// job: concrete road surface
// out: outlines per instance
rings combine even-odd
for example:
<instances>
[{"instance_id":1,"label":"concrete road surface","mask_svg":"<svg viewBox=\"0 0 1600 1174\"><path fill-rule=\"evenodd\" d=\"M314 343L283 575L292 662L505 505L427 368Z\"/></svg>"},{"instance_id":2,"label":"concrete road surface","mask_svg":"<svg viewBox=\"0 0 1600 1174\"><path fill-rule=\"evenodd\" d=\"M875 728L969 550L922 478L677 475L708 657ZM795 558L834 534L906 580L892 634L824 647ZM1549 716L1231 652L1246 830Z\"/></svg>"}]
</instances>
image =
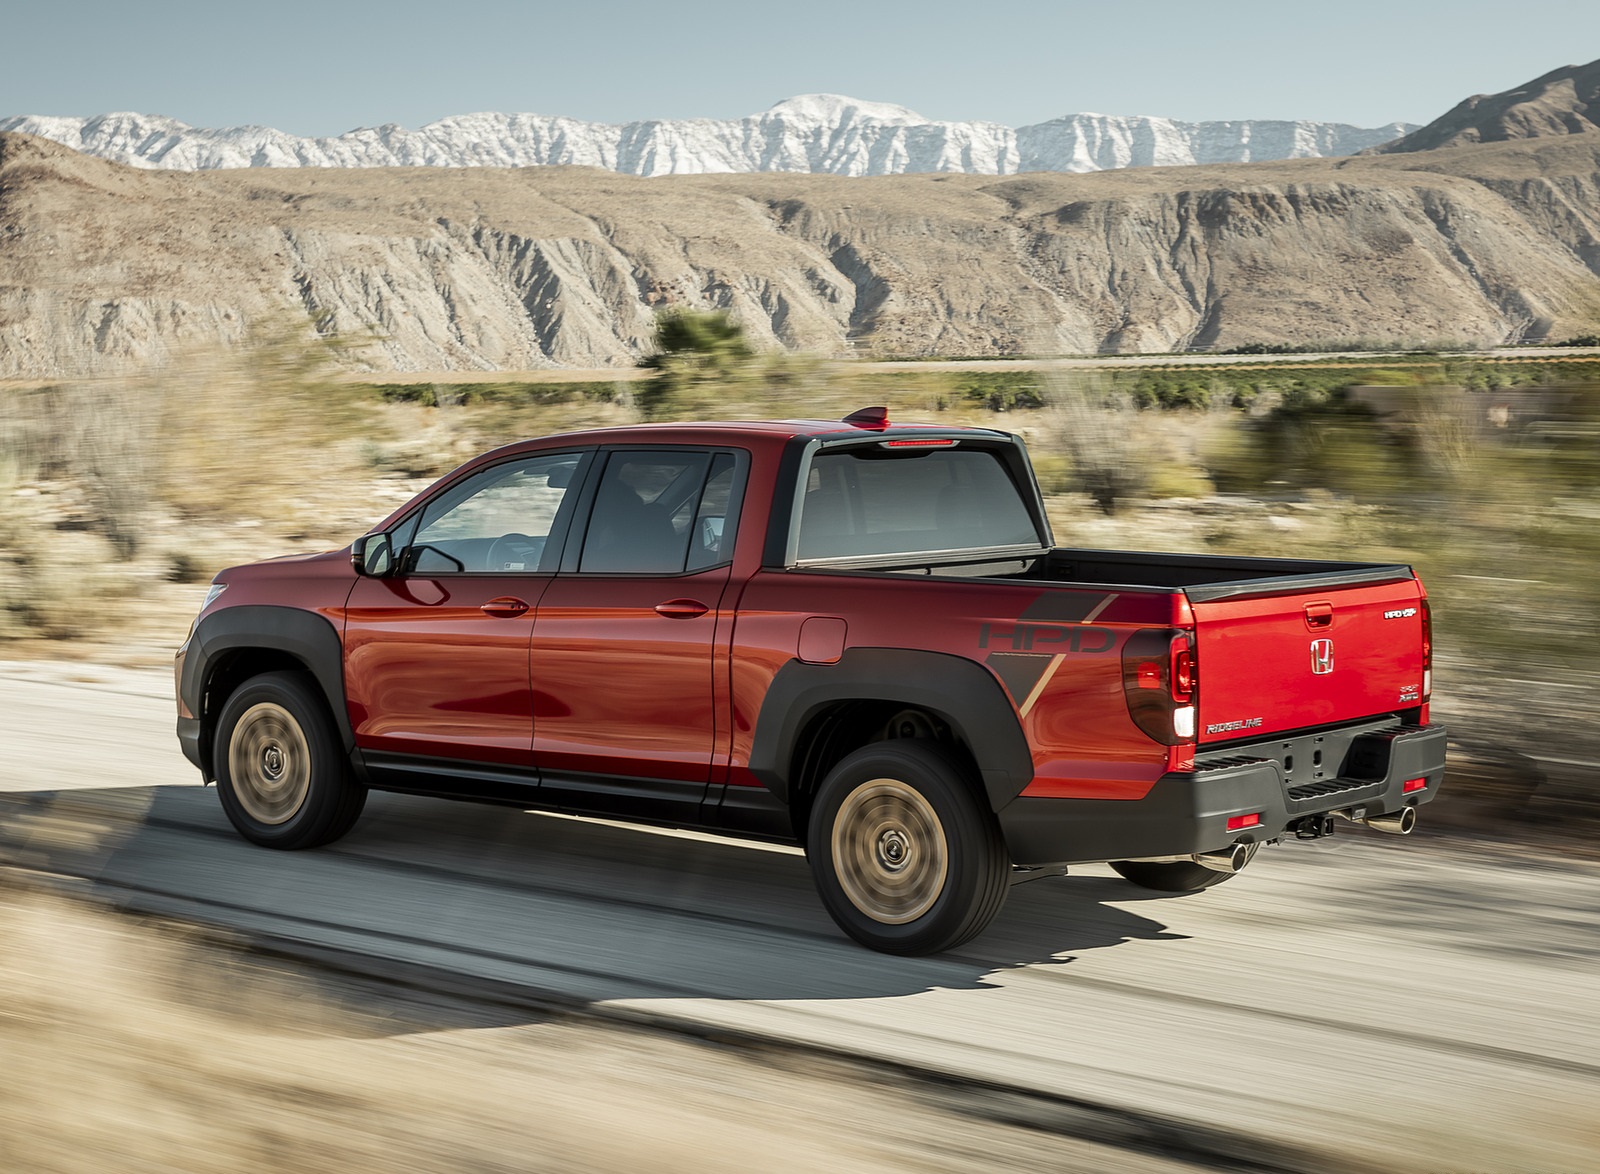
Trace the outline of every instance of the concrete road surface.
<instances>
[{"instance_id":1,"label":"concrete road surface","mask_svg":"<svg viewBox=\"0 0 1600 1174\"><path fill-rule=\"evenodd\" d=\"M1267 849L1243 875L1200 895L1147 894L1098 867L1018 886L990 931L952 955L908 960L875 955L843 940L815 900L803 858L796 850L497 808L375 794L354 833L333 848L289 855L241 842L176 749L168 681L158 674L77 666L0 664L0 792L0 862L112 902L302 944L507 983L608 1012L884 1059L916 1069L1019 1086L1153 1119L1188 1121L1262 1143L1277 1140L1379 1168L1448 1171L1595 1171L1600 1152L1600 869L1521 858L1421 834L1399 841L1351 831L1325 844Z\"/></svg>"}]
</instances>

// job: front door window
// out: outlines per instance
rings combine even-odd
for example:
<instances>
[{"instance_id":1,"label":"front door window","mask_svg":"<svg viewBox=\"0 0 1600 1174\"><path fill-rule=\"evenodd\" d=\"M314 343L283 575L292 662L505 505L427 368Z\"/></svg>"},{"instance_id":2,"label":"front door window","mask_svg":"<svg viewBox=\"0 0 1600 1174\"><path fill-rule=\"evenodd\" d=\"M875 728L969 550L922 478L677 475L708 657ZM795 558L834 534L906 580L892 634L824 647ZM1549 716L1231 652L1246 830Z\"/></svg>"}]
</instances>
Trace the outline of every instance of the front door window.
<instances>
[{"instance_id":1,"label":"front door window","mask_svg":"<svg viewBox=\"0 0 1600 1174\"><path fill-rule=\"evenodd\" d=\"M425 509L410 547L409 574L484 573L513 574L552 569L559 556L548 543L575 478L582 454L558 454L505 463L483 471L445 492Z\"/></svg>"}]
</instances>

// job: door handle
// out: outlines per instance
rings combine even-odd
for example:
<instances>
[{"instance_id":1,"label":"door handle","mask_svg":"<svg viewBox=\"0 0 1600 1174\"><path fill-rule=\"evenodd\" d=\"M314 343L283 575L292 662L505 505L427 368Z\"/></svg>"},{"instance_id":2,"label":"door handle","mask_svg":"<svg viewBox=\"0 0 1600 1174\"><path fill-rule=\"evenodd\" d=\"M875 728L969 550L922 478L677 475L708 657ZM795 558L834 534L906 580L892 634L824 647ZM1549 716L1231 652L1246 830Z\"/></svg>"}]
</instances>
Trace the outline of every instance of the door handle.
<instances>
[{"instance_id":1,"label":"door handle","mask_svg":"<svg viewBox=\"0 0 1600 1174\"><path fill-rule=\"evenodd\" d=\"M707 605L696 600L683 598L666 601L655 606L654 611L667 618L682 619L696 618L707 613L709 609Z\"/></svg>"},{"instance_id":2,"label":"door handle","mask_svg":"<svg viewBox=\"0 0 1600 1174\"><path fill-rule=\"evenodd\" d=\"M498 597L480 605L480 610L489 615L499 617L514 618L527 612L531 606L526 602L514 597Z\"/></svg>"}]
</instances>

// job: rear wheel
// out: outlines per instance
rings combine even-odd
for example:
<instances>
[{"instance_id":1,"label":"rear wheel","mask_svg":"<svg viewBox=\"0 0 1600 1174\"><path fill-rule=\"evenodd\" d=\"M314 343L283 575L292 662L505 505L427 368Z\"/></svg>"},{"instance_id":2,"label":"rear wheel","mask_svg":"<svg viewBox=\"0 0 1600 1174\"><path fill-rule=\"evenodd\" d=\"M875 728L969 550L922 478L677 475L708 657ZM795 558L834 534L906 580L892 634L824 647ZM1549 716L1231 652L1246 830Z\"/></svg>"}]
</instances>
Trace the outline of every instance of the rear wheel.
<instances>
[{"instance_id":1,"label":"rear wheel","mask_svg":"<svg viewBox=\"0 0 1600 1174\"><path fill-rule=\"evenodd\" d=\"M225 813L237 831L253 843L281 849L310 848L333 841L351 830L364 805L367 790L352 777L331 719L316 684L302 673L272 672L249 679L229 697L218 720L214 757L219 794Z\"/></svg>"},{"instance_id":2,"label":"rear wheel","mask_svg":"<svg viewBox=\"0 0 1600 1174\"><path fill-rule=\"evenodd\" d=\"M1010 864L998 826L965 766L936 742L893 740L869 745L846 756L825 779L809 820L807 853L820 896L836 923L857 942L884 952L911 955L930 954L956 946L980 933L999 911L1009 886Z\"/></svg>"},{"instance_id":3,"label":"rear wheel","mask_svg":"<svg viewBox=\"0 0 1600 1174\"><path fill-rule=\"evenodd\" d=\"M1238 873L1220 872L1191 861L1158 862L1142 861L1113 861L1110 866L1120 875L1131 882L1147 889L1172 893L1183 893L1199 891L1220 884ZM1246 864L1253 858L1259 846L1251 844Z\"/></svg>"}]
</instances>

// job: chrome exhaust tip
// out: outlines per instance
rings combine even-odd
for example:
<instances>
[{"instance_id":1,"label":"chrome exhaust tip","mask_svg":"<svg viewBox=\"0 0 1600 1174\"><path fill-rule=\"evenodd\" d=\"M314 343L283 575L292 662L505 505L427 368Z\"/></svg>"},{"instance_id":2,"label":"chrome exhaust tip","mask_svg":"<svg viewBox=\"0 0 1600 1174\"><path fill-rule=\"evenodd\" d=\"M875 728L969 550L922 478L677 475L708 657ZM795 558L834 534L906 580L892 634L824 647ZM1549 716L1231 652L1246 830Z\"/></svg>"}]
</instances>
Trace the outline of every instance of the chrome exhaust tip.
<instances>
[{"instance_id":1,"label":"chrome exhaust tip","mask_svg":"<svg viewBox=\"0 0 1600 1174\"><path fill-rule=\"evenodd\" d=\"M1193 854L1192 861L1210 870L1228 874L1240 872L1250 860L1253 855L1248 845L1236 844L1228 848L1212 852Z\"/></svg>"},{"instance_id":2,"label":"chrome exhaust tip","mask_svg":"<svg viewBox=\"0 0 1600 1174\"><path fill-rule=\"evenodd\" d=\"M1408 806L1396 812L1369 818L1363 821L1371 830L1394 835L1409 835L1415 827L1417 818L1416 808Z\"/></svg>"}]
</instances>

